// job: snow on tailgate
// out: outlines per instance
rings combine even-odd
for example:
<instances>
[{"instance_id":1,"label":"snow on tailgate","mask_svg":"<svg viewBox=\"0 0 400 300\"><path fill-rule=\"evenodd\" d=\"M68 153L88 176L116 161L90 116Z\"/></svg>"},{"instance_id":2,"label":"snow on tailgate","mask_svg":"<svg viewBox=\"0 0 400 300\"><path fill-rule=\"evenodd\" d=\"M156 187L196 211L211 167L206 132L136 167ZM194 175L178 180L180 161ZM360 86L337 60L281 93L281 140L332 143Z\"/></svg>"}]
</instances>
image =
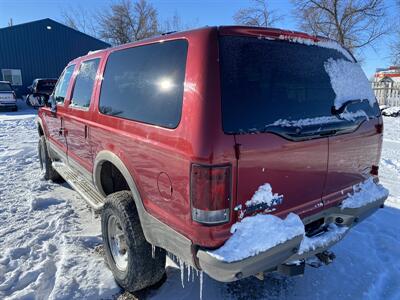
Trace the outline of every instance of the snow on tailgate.
<instances>
[{"instance_id":1,"label":"snow on tailgate","mask_svg":"<svg viewBox=\"0 0 400 300\"><path fill-rule=\"evenodd\" d=\"M278 217L271 215L264 215L260 214L253 216L244 218L241 222L234 224L231 229L232 235L223 246L216 250L207 252L211 255L219 260L227 262L233 262L257 255L262 252L266 251L299 235L304 235L304 226L298 215L291 213L283 220Z\"/></svg>"},{"instance_id":2,"label":"snow on tailgate","mask_svg":"<svg viewBox=\"0 0 400 300\"><path fill-rule=\"evenodd\" d=\"M347 198L342 202L341 207L342 209L349 208L357 208L361 207L378 200L382 198L388 198L389 191L380 184L375 183L371 177L361 183L353 186L353 194L348 194L348 198Z\"/></svg>"},{"instance_id":3,"label":"snow on tailgate","mask_svg":"<svg viewBox=\"0 0 400 300\"><path fill-rule=\"evenodd\" d=\"M324 231L323 234L318 235L311 237L304 236L299 249L298 254L302 255L301 254L318 249L319 248L327 246L342 239L345 234L349 228L344 226L345 227L340 227L334 224L330 224L327 231Z\"/></svg>"}]
</instances>

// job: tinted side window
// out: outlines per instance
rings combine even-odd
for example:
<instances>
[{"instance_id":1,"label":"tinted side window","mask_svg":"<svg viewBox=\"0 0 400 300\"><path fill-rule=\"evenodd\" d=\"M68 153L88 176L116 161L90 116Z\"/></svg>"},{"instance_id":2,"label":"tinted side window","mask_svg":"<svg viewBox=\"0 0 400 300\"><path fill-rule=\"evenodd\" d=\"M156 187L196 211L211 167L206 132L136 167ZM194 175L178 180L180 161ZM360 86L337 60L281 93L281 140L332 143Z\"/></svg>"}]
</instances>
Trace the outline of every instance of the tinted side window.
<instances>
[{"instance_id":1,"label":"tinted side window","mask_svg":"<svg viewBox=\"0 0 400 300\"><path fill-rule=\"evenodd\" d=\"M102 113L170 128L175 128L179 123L181 115L187 52L187 40L177 40L168 42L160 43L120 50L110 54L104 74L100 97L99 108Z\"/></svg>"},{"instance_id":2,"label":"tinted side window","mask_svg":"<svg viewBox=\"0 0 400 300\"><path fill-rule=\"evenodd\" d=\"M76 76L74 89L72 93L71 102L71 106L80 107L86 108L89 107L93 89L97 71L100 59L93 59L86 61L82 62L80 66L78 75Z\"/></svg>"},{"instance_id":3,"label":"tinted side window","mask_svg":"<svg viewBox=\"0 0 400 300\"><path fill-rule=\"evenodd\" d=\"M55 101L59 103L63 103L65 99L67 92L69 83L74 70L75 65L71 65L65 69L59 80L57 85L55 89L54 96Z\"/></svg>"}]
</instances>

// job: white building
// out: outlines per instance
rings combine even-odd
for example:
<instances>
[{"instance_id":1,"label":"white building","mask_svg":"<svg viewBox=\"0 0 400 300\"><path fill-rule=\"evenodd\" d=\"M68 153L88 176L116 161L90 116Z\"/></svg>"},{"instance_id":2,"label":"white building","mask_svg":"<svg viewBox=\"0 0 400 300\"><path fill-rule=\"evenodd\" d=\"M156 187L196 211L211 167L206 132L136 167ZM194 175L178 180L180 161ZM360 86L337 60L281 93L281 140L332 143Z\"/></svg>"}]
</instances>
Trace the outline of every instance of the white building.
<instances>
[{"instance_id":1,"label":"white building","mask_svg":"<svg viewBox=\"0 0 400 300\"><path fill-rule=\"evenodd\" d=\"M396 106L400 106L400 66L392 66L386 69L377 69L372 83L372 87L377 98L379 105Z\"/></svg>"}]
</instances>

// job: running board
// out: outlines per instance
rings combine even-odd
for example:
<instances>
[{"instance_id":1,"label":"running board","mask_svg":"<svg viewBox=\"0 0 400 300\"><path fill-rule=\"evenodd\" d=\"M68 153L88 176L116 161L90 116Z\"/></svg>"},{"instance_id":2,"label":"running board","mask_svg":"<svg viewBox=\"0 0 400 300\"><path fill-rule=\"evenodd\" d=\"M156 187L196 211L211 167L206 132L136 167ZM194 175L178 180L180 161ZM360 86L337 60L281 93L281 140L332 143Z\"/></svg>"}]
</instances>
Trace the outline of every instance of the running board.
<instances>
[{"instance_id":1,"label":"running board","mask_svg":"<svg viewBox=\"0 0 400 300\"><path fill-rule=\"evenodd\" d=\"M67 165L61 162L53 162L52 165L53 167L68 184L83 197L84 200L95 210L99 210L103 207L105 198L101 195L89 181L82 175L76 171L72 169Z\"/></svg>"}]
</instances>

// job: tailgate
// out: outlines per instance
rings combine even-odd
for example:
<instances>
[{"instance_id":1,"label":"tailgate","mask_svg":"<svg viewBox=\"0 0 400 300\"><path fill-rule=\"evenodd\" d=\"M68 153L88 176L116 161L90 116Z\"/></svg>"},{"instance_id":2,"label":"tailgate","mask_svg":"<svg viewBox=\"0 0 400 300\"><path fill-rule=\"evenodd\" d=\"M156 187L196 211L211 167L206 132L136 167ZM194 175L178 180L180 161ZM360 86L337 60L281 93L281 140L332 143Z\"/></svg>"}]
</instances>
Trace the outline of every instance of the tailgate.
<instances>
[{"instance_id":1,"label":"tailgate","mask_svg":"<svg viewBox=\"0 0 400 300\"><path fill-rule=\"evenodd\" d=\"M364 180L371 175L379 164L382 142L382 119L374 118L363 123L357 130L352 133L331 137L329 139L329 155L328 172L326 184L324 191L324 202L326 206L333 206L344 199L352 189L352 186Z\"/></svg>"},{"instance_id":2,"label":"tailgate","mask_svg":"<svg viewBox=\"0 0 400 300\"><path fill-rule=\"evenodd\" d=\"M297 142L289 141L276 135L268 134L248 135L241 135L236 137L237 144L240 144L240 157L238 161L238 171L237 198L238 204L244 205L246 201L251 199L255 191L262 185L266 183L270 184L272 188L272 192L282 195L282 203L271 208L275 214L284 215L290 212L294 212L298 214L302 217L315 213L323 207L321 200L324 184L326 178L328 155L328 138Z\"/></svg>"}]
</instances>

